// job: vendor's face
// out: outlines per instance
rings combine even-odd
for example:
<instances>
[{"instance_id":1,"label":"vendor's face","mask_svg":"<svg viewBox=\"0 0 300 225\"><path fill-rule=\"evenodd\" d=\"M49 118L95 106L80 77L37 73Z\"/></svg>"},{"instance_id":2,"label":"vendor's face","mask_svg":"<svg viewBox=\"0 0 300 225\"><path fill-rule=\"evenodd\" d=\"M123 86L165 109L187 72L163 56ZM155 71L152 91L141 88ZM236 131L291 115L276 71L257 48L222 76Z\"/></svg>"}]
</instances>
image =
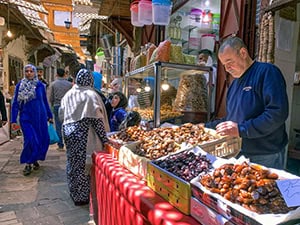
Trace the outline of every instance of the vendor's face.
<instances>
[{"instance_id":1,"label":"vendor's face","mask_svg":"<svg viewBox=\"0 0 300 225\"><path fill-rule=\"evenodd\" d=\"M114 95L111 101L111 106L114 108L118 106L116 105L118 105L120 101L120 97L118 95Z\"/></svg>"},{"instance_id":2,"label":"vendor's face","mask_svg":"<svg viewBox=\"0 0 300 225\"><path fill-rule=\"evenodd\" d=\"M199 53L198 60L198 65L206 65L208 59L208 55L206 55L202 53L200 55Z\"/></svg>"},{"instance_id":3,"label":"vendor's face","mask_svg":"<svg viewBox=\"0 0 300 225\"><path fill-rule=\"evenodd\" d=\"M35 76L34 71L34 69L32 67L29 67L25 68L25 77L30 80L34 79L34 74Z\"/></svg>"},{"instance_id":4,"label":"vendor's face","mask_svg":"<svg viewBox=\"0 0 300 225\"><path fill-rule=\"evenodd\" d=\"M228 46L226 47L225 47L224 51L219 53L218 56L226 71L231 74L234 78L238 78L244 73L247 68L245 64L246 62L246 55L245 55L247 50L244 48L242 48L239 50L234 49Z\"/></svg>"}]
</instances>

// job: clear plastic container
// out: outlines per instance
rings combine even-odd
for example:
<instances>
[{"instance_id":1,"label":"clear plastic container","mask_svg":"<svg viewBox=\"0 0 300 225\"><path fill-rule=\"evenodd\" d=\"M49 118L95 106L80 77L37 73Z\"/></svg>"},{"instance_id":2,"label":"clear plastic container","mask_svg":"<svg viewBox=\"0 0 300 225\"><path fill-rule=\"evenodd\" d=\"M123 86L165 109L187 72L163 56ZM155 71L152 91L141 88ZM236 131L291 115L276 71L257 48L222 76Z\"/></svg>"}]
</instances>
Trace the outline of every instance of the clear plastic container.
<instances>
[{"instance_id":1,"label":"clear plastic container","mask_svg":"<svg viewBox=\"0 0 300 225\"><path fill-rule=\"evenodd\" d=\"M214 51L215 43L216 36L213 34L203 34L201 37L201 49L208 49L213 52Z\"/></svg>"},{"instance_id":2,"label":"clear plastic container","mask_svg":"<svg viewBox=\"0 0 300 225\"><path fill-rule=\"evenodd\" d=\"M139 22L138 17L138 7L139 1L136 1L132 2L130 7L131 15L131 24L134 26L139 27L143 27L144 25L143 23Z\"/></svg>"},{"instance_id":3,"label":"clear plastic container","mask_svg":"<svg viewBox=\"0 0 300 225\"><path fill-rule=\"evenodd\" d=\"M152 22L156 25L164 25L164 26L168 25L170 21L170 17L172 6L172 4L170 0L153 0L152 3Z\"/></svg>"},{"instance_id":4,"label":"clear plastic container","mask_svg":"<svg viewBox=\"0 0 300 225\"><path fill-rule=\"evenodd\" d=\"M146 25L151 25L152 23L152 4L151 0L141 0L138 5L138 19L139 23L142 23Z\"/></svg>"}]
</instances>

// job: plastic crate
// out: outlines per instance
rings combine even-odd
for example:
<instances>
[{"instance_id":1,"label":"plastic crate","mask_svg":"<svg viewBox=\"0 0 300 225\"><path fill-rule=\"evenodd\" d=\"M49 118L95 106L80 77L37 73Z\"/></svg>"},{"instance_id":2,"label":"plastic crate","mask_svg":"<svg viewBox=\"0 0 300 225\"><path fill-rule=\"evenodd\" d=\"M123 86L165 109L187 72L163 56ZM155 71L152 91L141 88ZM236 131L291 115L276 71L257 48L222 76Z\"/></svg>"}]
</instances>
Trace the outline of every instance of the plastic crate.
<instances>
[{"instance_id":1,"label":"plastic crate","mask_svg":"<svg viewBox=\"0 0 300 225\"><path fill-rule=\"evenodd\" d=\"M234 157L238 155L241 149L241 147L242 139L238 137L232 137L226 136L218 140L212 141L207 143L199 144L199 145L203 150L212 155L222 158L229 158Z\"/></svg>"}]
</instances>

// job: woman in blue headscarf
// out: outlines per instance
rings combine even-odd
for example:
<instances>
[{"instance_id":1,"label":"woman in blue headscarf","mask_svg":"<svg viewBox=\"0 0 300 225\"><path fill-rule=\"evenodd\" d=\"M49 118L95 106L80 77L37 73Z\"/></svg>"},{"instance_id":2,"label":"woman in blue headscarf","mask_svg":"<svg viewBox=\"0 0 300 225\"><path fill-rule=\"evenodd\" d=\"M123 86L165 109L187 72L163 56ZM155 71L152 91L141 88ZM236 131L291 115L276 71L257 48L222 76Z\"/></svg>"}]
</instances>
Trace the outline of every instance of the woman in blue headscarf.
<instances>
[{"instance_id":1,"label":"woman in blue headscarf","mask_svg":"<svg viewBox=\"0 0 300 225\"><path fill-rule=\"evenodd\" d=\"M67 159L67 164L66 169L68 186L70 191L70 195L76 206L77 205L89 204L90 184L90 177L91 155L93 151L98 151L103 149L103 144L108 141L106 133L110 131L104 104L101 98L93 88L94 82L91 72L85 69L81 69L77 74L75 81L75 85L65 94L61 101L60 111L59 112L63 120L63 135L66 147Z\"/></svg>"},{"instance_id":2,"label":"woman in blue headscarf","mask_svg":"<svg viewBox=\"0 0 300 225\"><path fill-rule=\"evenodd\" d=\"M42 82L38 80L36 67L30 64L29 64L24 67L24 77L16 86L13 99L11 114L11 127L14 131L17 127L17 120L18 116L24 139L23 148L20 157L20 162L21 164L25 163L26 165L22 173L26 176L30 174L32 169L32 163L33 165L33 169L38 169L39 165L38 160L45 160L49 145L49 137L47 125L47 121L53 122L53 118L47 99L45 86Z\"/></svg>"}]
</instances>

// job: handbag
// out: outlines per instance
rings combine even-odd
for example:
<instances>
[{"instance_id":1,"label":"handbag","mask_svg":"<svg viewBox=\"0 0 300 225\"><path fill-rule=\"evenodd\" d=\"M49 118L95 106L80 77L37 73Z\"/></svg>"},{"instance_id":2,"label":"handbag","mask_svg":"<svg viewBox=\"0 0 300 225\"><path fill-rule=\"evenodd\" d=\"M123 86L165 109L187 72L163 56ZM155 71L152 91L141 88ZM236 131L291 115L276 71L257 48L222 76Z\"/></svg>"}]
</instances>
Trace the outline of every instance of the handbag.
<instances>
[{"instance_id":1,"label":"handbag","mask_svg":"<svg viewBox=\"0 0 300 225\"><path fill-rule=\"evenodd\" d=\"M50 139L50 145L54 144L59 142L59 138L55 129L52 123L48 123L48 131Z\"/></svg>"}]
</instances>

